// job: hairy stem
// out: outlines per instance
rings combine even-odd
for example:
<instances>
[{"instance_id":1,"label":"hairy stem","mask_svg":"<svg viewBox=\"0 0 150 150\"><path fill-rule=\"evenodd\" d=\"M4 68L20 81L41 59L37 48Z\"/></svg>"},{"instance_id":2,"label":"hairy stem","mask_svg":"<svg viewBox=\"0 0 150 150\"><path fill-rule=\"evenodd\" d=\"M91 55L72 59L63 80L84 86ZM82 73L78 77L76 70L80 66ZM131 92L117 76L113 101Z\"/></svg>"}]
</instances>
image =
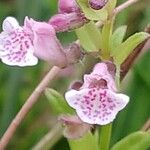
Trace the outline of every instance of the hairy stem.
<instances>
[{"instance_id":1,"label":"hairy stem","mask_svg":"<svg viewBox=\"0 0 150 150\"><path fill-rule=\"evenodd\" d=\"M122 4L115 8L114 13L115 14L121 13L120 12L128 7L133 4L137 2L139 0L127 0L126 2Z\"/></svg>"},{"instance_id":2,"label":"hairy stem","mask_svg":"<svg viewBox=\"0 0 150 150\"><path fill-rule=\"evenodd\" d=\"M146 122L141 129L141 131L147 132L146 131L150 130L150 117Z\"/></svg>"},{"instance_id":3,"label":"hairy stem","mask_svg":"<svg viewBox=\"0 0 150 150\"><path fill-rule=\"evenodd\" d=\"M53 67L43 79L35 89L28 99L27 99L25 103L20 110L16 116L11 123L3 136L0 141L0 150L4 150L7 145L9 142L14 133L20 124L27 114L31 109L33 106L37 101L39 97L49 84L56 76L59 72L60 70L61 69L57 67Z\"/></svg>"}]
</instances>

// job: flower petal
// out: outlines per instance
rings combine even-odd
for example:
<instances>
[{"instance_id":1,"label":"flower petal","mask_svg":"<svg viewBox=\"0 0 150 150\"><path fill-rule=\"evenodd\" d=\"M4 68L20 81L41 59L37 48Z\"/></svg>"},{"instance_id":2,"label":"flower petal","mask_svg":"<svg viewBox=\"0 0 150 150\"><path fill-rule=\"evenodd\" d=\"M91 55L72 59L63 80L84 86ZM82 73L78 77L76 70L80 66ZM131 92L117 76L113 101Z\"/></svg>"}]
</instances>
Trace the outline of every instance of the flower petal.
<instances>
[{"instance_id":1,"label":"flower petal","mask_svg":"<svg viewBox=\"0 0 150 150\"><path fill-rule=\"evenodd\" d=\"M126 106L129 100L129 97L125 95L121 94L117 94L107 89L101 89L94 88L90 89L83 89L79 91L73 90L68 91L65 96L67 101L69 105L75 109L78 115L82 121L91 124L95 124L104 125L109 123L113 121L115 118L118 112Z\"/></svg>"},{"instance_id":2,"label":"flower petal","mask_svg":"<svg viewBox=\"0 0 150 150\"><path fill-rule=\"evenodd\" d=\"M17 28L19 28L19 24L17 20L15 18L11 17L7 17L3 22L3 23L2 27L5 32L10 32Z\"/></svg>"},{"instance_id":3,"label":"flower petal","mask_svg":"<svg viewBox=\"0 0 150 150\"><path fill-rule=\"evenodd\" d=\"M39 58L49 62L56 66L63 67L67 65L67 61L65 53L63 52L63 48L61 44L58 39L57 40L56 34L54 29L50 24L42 22L35 22L33 27L32 28L34 34L34 38L33 42L35 50L34 54Z\"/></svg>"},{"instance_id":4,"label":"flower petal","mask_svg":"<svg viewBox=\"0 0 150 150\"><path fill-rule=\"evenodd\" d=\"M107 64L105 63L99 63L96 65L95 66L91 74L88 74L84 75L84 83L82 87L83 88L99 87L100 88L107 88L111 90L116 91L116 87L115 82L113 78L113 77L108 70Z\"/></svg>"},{"instance_id":5,"label":"flower petal","mask_svg":"<svg viewBox=\"0 0 150 150\"><path fill-rule=\"evenodd\" d=\"M85 21L86 23L87 21L83 15L83 14L73 12L71 13L57 14L52 17L49 21L49 25L50 24L55 28L56 32L62 32L75 29L81 27L83 24L84 26Z\"/></svg>"},{"instance_id":6,"label":"flower petal","mask_svg":"<svg viewBox=\"0 0 150 150\"><path fill-rule=\"evenodd\" d=\"M107 64L105 63L97 63L94 67L92 74L97 74L102 76L107 75L109 74L108 67L107 69Z\"/></svg>"},{"instance_id":7,"label":"flower petal","mask_svg":"<svg viewBox=\"0 0 150 150\"><path fill-rule=\"evenodd\" d=\"M59 0L58 3L59 13L69 13L77 11L79 11L79 8L75 0Z\"/></svg>"},{"instance_id":8,"label":"flower petal","mask_svg":"<svg viewBox=\"0 0 150 150\"><path fill-rule=\"evenodd\" d=\"M13 31L9 33L10 32L2 32L0 35L0 57L3 63L8 64L6 65L17 66L21 66L21 67L25 66L29 66L36 65L38 61L38 59L33 55L34 49L32 42L29 35L25 33L23 29L20 27L18 28L17 28Z\"/></svg>"},{"instance_id":9,"label":"flower petal","mask_svg":"<svg viewBox=\"0 0 150 150\"><path fill-rule=\"evenodd\" d=\"M82 87L83 88L91 88L93 87L106 88L106 87L111 90L116 91L116 87L115 82L111 75L110 74L106 74L102 75L92 73L90 74L84 75L84 83Z\"/></svg>"}]
</instances>

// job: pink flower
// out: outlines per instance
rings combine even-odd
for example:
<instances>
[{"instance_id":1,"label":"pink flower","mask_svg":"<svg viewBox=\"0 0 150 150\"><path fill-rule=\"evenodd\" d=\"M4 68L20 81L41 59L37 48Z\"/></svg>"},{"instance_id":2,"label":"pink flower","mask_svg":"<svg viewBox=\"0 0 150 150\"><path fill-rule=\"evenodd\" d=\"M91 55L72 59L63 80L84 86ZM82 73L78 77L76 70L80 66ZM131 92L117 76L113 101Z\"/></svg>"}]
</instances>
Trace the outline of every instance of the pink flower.
<instances>
[{"instance_id":1,"label":"pink flower","mask_svg":"<svg viewBox=\"0 0 150 150\"><path fill-rule=\"evenodd\" d=\"M49 21L49 25L50 24L55 28L56 32L62 32L78 28L82 26L86 21L85 17L82 14L73 12L71 13L57 14L52 17Z\"/></svg>"},{"instance_id":2,"label":"pink flower","mask_svg":"<svg viewBox=\"0 0 150 150\"><path fill-rule=\"evenodd\" d=\"M36 65L38 61L38 58L42 59L54 65L61 67L63 67L67 65L67 60L66 55L63 50L63 48L56 36L55 30L52 25L49 24L45 22L39 22L35 21L32 19L28 19L28 17L26 17L24 22L24 26L19 26L19 25L16 19L12 17L8 17L4 20L3 25L3 31L0 35L0 57L3 63L8 64L6 65L25 66L29 66Z\"/></svg>"},{"instance_id":3,"label":"pink flower","mask_svg":"<svg viewBox=\"0 0 150 150\"><path fill-rule=\"evenodd\" d=\"M106 64L104 63L98 63L95 67L92 73L84 76L84 82L82 86L77 90L73 89L67 92L66 92L65 96L67 101L70 106L76 110L77 114L83 122L89 123L90 124L94 124L105 125L113 121L116 117L117 113L125 107L129 101L129 97L123 94L120 94L116 93L116 89L115 84L113 77L110 73Z\"/></svg>"},{"instance_id":4,"label":"pink flower","mask_svg":"<svg viewBox=\"0 0 150 150\"><path fill-rule=\"evenodd\" d=\"M52 64L57 66L62 67L66 66L67 62L66 56L63 50L63 48L61 44L58 39L57 39L55 30L52 25L49 24L45 22L39 22L32 20L34 19L29 19L26 17L25 19L24 28L26 31L26 32L30 34L32 38L34 47L35 48L34 53L34 55L41 59L42 59Z\"/></svg>"},{"instance_id":5,"label":"pink flower","mask_svg":"<svg viewBox=\"0 0 150 150\"><path fill-rule=\"evenodd\" d=\"M33 55L34 51L33 41L32 40L29 34L25 32L25 30L20 26L19 25L16 19L12 17L8 17L4 20L3 25L3 31L4 32L0 33L0 58L2 61L4 63L8 65L14 66L29 66L36 65L38 61L38 59Z\"/></svg>"},{"instance_id":6,"label":"pink flower","mask_svg":"<svg viewBox=\"0 0 150 150\"><path fill-rule=\"evenodd\" d=\"M76 12L80 11L80 10L75 0L59 0L58 3L58 12L61 13L67 13Z\"/></svg>"},{"instance_id":7,"label":"pink flower","mask_svg":"<svg viewBox=\"0 0 150 150\"><path fill-rule=\"evenodd\" d=\"M63 48L63 47L57 38L55 30L53 26L45 22L39 22L35 21L32 19L28 19L28 17L26 17L24 22L24 26L19 26L19 25L16 19L12 17L8 17L4 20L3 25L3 31L0 35L0 58L2 62L8 65L23 66L29 66L36 65L38 61L38 58L44 60L53 65L60 67L65 67L69 64L76 63L82 56L82 54L80 48L77 44L73 43L68 47L67 48Z\"/></svg>"},{"instance_id":8,"label":"pink flower","mask_svg":"<svg viewBox=\"0 0 150 150\"><path fill-rule=\"evenodd\" d=\"M51 19L50 17L49 24L50 24L55 28L56 32L62 32L78 28L85 24L87 21L87 20L84 15L80 10L80 9L77 4L75 0L59 0L58 3L58 10L59 14L54 15Z\"/></svg>"}]
</instances>

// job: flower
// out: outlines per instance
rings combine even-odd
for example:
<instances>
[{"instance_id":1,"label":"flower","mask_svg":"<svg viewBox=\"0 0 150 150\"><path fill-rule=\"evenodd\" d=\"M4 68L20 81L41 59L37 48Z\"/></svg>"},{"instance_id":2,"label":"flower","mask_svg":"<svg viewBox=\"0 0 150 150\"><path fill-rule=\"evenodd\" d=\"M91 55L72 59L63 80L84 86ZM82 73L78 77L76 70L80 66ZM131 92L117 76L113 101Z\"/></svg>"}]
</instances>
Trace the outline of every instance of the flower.
<instances>
[{"instance_id":1,"label":"flower","mask_svg":"<svg viewBox=\"0 0 150 150\"><path fill-rule=\"evenodd\" d=\"M32 38L34 47L34 55L41 59L46 61L54 65L61 67L63 67L67 65L67 61L66 56L63 50L63 48L61 44L58 39L57 39L55 30L53 26L45 22L39 22L35 21L32 19L28 19L26 16L24 24L24 29L25 29L27 33L29 33Z\"/></svg>"},{"instance_id":2,"label":"flower","mask_svg":"<svg viewBox=\"0 0 150 150\"><path fill-rule=\"evenodd\" d=\"M73 43L68 46L70 47L64 48L63 47L57 38L56 33L56 32L53 26L48 23L44 22L38 22L34 20L27 17L25 18L23 26L19 26L19 24L15 18L11 17L7 17L3 22L3 31L0 35L0 58L2 62L8 65L17 66L22 66L20 67L36 65L38 62L38 58L46 61L51 64L62 68L67 66L69 64L76 63L82 56L81 50L78 44Z\"/></svg>"},{"instance_id":3,"label":"flower","mask_svg":"<svg viewBox=\"0 0 150 150\"><path fill-rule=\"evenodd\" d=\"M49 21L49 24L53 26L55 28L56 32L62 32L78 28L82 26L86 21L85 17L81 14L79 13L73 12L71 13L57 14L52 17Z\"/></svg>"},{"instance_id":4,"label":"flower","mask_svg":"<svg viewBox=\"0 0 150 150\"><path fill-rule=\"evenodd\" d=\"M2 61L4 63L8 65L14 66L29 66L36 65L38 61L38 59L33 55L34 51L33 41L32 40L29 34L27 34L23 28L24 27L19 26L19 25L16 19L12 17L7 17L3 22L3 31L4 32L0 33L0 58Z\"/></svg>"},{"instance_id":5,"label":"flower","mask_svg":"<svg viewBox=\"0 0 150 150\"><path fill-rule=\"evenodd\" d=\"M64 13L79 12L80 10L80 9L77 4L75 0L59 0L58 3L58 12L60 13Z\"/></svg>"},{"instance_id":6,"label":"flower","mask_svg":"<svg viewBox=\"0 0 150 150\"><path fill-rule=\"evenodd\" d=\"M64 136L69 139L76 139L80 138L86 134L92 127L92 126L88 124L81 121L79 117L78 119L78 116L63 116L65 115L61 116L60 115L59 119L65 126L65 128L63 132Z\"/></svg>"},{"instance_id":7,"label":"flower","mask_svg":"<svg viewBox=\"0 0 150 150\"><path fill-rule=\"evenodd\" d=\"M49 23L50 24L55 28L56 32L62 32L78 28L85 24L87 21L87 20L84 15L81 11L77 4L75 0L59 0L58 3L58 14L57 14L50 18Z\"/></svg>"},{"instance_id":8,"label":"flower","mask_svg":"<svg viewBox=\"0 0 150 150\"><path fill-rule=\"evenodd\" d=\"M2 62L8 65L17 66L21 66L21 67L25 66L29 66L36 65L38 62L38 58L42 59L54 65L61 67L63 67L67 65L67 60L66 55L63 50L63 48L61 44L58 39L57 39L55 30L52 25L49 24L45 22L39 22L35 21L32 19L28 19L28 17L26 17L24 22L24 26L19 26L19 24L15 18L11 17L7 17L3 22L3 31L0 35L0 58Z\"/></svg>"},{"instance_id":9,"label":"flower","mask_svg":"<svg viewBox=\"0 0 150 150\"><path fill-rule=\"evenodd\" d=\"M106 64L107 63L98 63L94 68L92 73L84 76L84 81L83 85L77 90L75 89L69 90L71 91L66 92L65 97L69 105L76 110L77 114L82 121L90 124L94 124L105 125L113 121L116 117L117 113L125 107L129 101L129 97L123 94L120 94L116 93L116 89L115 84L113 77L110 73Z\"/></svg>"}]
</instances>

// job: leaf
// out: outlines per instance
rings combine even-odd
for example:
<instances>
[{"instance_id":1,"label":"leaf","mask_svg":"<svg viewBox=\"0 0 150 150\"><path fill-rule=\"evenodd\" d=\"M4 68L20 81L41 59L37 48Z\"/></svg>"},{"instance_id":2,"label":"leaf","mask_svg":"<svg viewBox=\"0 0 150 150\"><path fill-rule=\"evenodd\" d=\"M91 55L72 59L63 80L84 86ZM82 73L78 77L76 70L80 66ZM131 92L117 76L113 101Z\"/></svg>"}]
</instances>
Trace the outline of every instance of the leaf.
<instances>
[{"instance_id":1,"label":"leaf","mask_svg":"<svg viewBox=\"0 0 150 150\"><path fill-rule=\"evenodd\" d=\"M113 146L111 150L125 150L123 149L130 150L147 150L145 149L150 148L150 130L149 132L145 132L139 131L134 133L133 133L128 136L124 138Z\"/></svg>"},{"instance_id":2,"label":"leaf","mask_svg":"<svg viewBox=\"0 0 150 150\"><path fill-rule=\"evenodd\" d=\"M108 14L106 9L105 8L104 6L103 8L99 10L95 10L89 7L88 2L88 0L76 0L78 4L84 13L85 17L90 20L98 20L105 21L107 18Z\"/></svg>"},{"instance_id":3,"label":"leaf","mask_svg":"<svg viewBox=\"0 0 150 150\"><path fill-rule=\"evenodd\" d=\"M129 55L138 45L149 37L150 37L150 35L148 33L142 32L138 32L140 33L137 33L131 36L124 42L114 49L113 54L113 56L112 54L115 63L119 65L120 64L122 64Z\"/></svg>"},{"instance_id":4,"label":"leaf","mask_svg":"<svg viewBox=\"0 0 150 150\"><path fill-rule=\"evenodd\" d=\"M75 140L68 140L69 144L71 150L98 150L98 143L97 136L94 135L90 132L88 133L83 137L79 139Z\"/></svg>"},{"instance_id":5,"label":"leaf","mask_svg":"<svg viewBox=\"0 0 150 150\"><path fill-rule=\"evenodd\" d=\"M49 89L49 88L45 90L45 94L51 106L51 109L57 114L73 114L75 112L67 103L62 95L53 89Z\"/></svg>"},{"instance_id":6,"label":"leaf","mask_svg":"<svg viewBox=\"0 0 150 150\"><path fill-rule=\"evenodd\" d=\"M114 49L120 45L123 41L124 37L126 33L127 27L125 24L124 26L122 26L116 29L111 37L111 41L110 39L111 45L110 43L111 47L111 55L113 55L114 51Z\"/></svg>"},{"instance_id":7,"label":"leaf","mask_svg":"<svg viewBox=\"0 0 150 150\"><path fill-rule=\"evenodd\" d=\"M81 44L84 49L88 52L99 51L101 48L101 35L100 31L96 26L93 21L90 22L80 28L76 30L76 33Z\"/></svg>"}]
</instances>

